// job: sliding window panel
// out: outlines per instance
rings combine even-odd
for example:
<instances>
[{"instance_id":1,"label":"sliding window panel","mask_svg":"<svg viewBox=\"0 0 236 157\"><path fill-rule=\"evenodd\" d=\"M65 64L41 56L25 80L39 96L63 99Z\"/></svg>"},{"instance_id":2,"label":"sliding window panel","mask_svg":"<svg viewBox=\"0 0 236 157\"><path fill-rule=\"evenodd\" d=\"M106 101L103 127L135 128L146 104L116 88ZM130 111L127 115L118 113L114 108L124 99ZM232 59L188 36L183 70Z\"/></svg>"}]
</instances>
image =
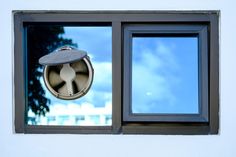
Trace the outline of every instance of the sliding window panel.
<instances>
[{"instance_id":1,"label":"sliding window panel","mask_svg":"<svg viewBox=\"0 0 236 157\"><path fill-rule=\"evenodd\" d=\"M124 55L126 55L124 62L125 66L124 79L125 84L124 97L123 117L124 121L143 122L208 122L208 99L207 95L208 87L208 77L207 70L208 61L207 38L207 27L202 25L183 25L171 24L165 25L161 24L159 25L126 25L124 28Z\"/></svg>"}]
</instances>

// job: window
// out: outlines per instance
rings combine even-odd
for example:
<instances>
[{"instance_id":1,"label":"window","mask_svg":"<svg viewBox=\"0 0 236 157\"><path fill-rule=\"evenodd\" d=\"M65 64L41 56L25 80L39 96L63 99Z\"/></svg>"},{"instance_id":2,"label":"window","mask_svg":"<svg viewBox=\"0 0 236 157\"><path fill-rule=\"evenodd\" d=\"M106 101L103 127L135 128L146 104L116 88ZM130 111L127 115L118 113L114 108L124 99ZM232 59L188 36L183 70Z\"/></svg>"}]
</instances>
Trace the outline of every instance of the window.
<instances>
[{"instance_id":1,"label":"window","mask_svg":"<svg viewBox=\"0 0 236 157\"><path fill-rule=\"evenodd\" d=\"M219 88L219 44L218 11L194 12L121 11L113 12L108 11L72 12L39 12L15 11L14 16L14 71L15 103L15 128L17 133L98 133L151 134L218 134ZM60 76L59 72L54 74L61 67L55 66L45 72L44 67L38 63L39 58L56 50L61 46L70 45L80 50L85 50L93 66L94 72L93 82L88 92L78 99L72 100L63 100L52 94L45 84L43 75L50 77L55 84L54 89L59 92L65 92L66 85L54 80ZM75 82L73 90L77 91L81 82ZM82 73L80 78L86 77ZM72 67L76 66L71 62Z\"/></svg>"},{"instance_id":2,"label":"window","mask_svg":"<svg viewBox=\"0 0 236 157\"><path fill-rule=\"evenodd\" d=\"M208 92L208 82L199 81L208 79L206 68L208 63L207 46L204 42L204 39L207 39L207 27L203 26L179 25L174 24L170 25L161 25L129 26L125 27L125 41L124 45L125 49L124 52L127 56L125 62L125 74L128 74L124 80L128 88L123 92L127 92L127 99L130 99L124 109L124 119L129 121L144 120L147 115L141 116L144 114L150 115L157 114L156 117L148 117L146 121L207 121L208 113L208 98L206 97ZM139 118L131 115L129 113L139 116ZM186 116L191 115L192 115L191 119ZM170 115L179 115L174 117ZM132 96L128 94L132 92ZM130 79L131 81L126 81Z\"/></svg>"},{"instance_id":3,"label":"window","mask_svg":"<svg viewBox=\"0 0 236 157\"><path fill-rule=\"evenodd\" d=\"M89 125L96 126L110 126L112 123L106 123L102 118L94 119L93 117L102 112L99 116L111 115L112 109L111 104L112 106L112 85L111 83L112 77L111 47L111 27L104 25L97 25L93 24L84 26L83 25L65 26L58 24L29 24L25 23L26 38L27 64L26 70L28 83L27 85L26 83L27 93L27 120L29 126L32 122L33 117L35 120L34 125L74 125L85 126ZM50 93L45 85L43 75L43 66L38 63L39 58L46 54L51 52L56 47L60 47L61 44L70 44L75 46L82 50L86 50L93 66L94 72L93 84L92 85L89 93L79 99L71 100L66 100L60 99ZM55 90L59 92L63 92L67 85L60 79L57 81L52 82ZM61 76L57 72L48 70L49 80L53 79L57 79ZM82 122L76 124L76 116L86 116L87 118ZM83 79L87 77L82 70L76 77L83 78ZM73 82L76 88L73 90L78 90L80 84L77 80ZM96 34L96 38L92 38L94 34ZM53 121L49 117L55 117ZM70 66L75 66L75 63Z\"/></svg>"}]
</instances>

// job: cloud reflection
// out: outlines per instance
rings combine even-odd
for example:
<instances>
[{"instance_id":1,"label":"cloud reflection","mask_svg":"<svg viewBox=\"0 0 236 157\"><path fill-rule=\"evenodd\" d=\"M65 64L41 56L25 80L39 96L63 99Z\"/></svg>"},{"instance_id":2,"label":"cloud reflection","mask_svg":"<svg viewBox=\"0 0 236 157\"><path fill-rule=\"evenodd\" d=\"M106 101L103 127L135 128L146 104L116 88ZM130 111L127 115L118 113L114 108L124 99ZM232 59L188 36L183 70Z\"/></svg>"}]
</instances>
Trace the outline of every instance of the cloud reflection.
<instances>
[{"instance_id":1,"label":"cloud reflection","mask_svg":"<svg viewBox=\"0 0 236 157\"><path fill-rule=\"evenodd\" d=\"M198 113L197 74L197 38L160 38L135 37L133 40L133 52L132 75L132 112L136 113Z\"/></svg>"}]
</instances>

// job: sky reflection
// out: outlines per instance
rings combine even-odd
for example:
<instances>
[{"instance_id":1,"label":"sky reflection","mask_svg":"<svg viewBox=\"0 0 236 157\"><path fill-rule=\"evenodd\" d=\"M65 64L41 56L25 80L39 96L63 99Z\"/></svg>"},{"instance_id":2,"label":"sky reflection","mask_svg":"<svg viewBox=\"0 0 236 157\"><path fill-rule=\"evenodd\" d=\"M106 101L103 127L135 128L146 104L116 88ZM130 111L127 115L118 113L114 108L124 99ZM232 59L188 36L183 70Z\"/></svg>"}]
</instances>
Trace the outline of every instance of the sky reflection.
<instances>
[{"instance_id":1,"label":"sky reflection","mask_svg":"<svg viewBox=\"0 0 236 157\"><path fill-rule=\"evenodd\" d=\"M198 113L198 41L197 37L133 37L132 68L132 113L171 113L175 114L182 113Z\"/></svg>"}]
</instances>

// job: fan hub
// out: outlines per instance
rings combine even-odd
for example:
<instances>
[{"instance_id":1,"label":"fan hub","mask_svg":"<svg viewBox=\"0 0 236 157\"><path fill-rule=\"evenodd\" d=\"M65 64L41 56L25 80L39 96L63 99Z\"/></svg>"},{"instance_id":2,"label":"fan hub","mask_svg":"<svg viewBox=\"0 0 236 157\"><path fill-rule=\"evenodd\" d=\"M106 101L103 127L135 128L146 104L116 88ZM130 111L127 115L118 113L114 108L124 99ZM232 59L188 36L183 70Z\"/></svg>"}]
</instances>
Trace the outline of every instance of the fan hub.
<instances>
[{"instance_id":1,"label":"fan hub","mask_svg":"<svg viewBox=\"0 0 236 157\"><path fill-rule=\"evenodd\" d=\"M72 82L75 78L76 76L76 74L73 68L71 68L70 64L63 64L63 66L60 72L60 76L66 83L68 94L69 95L73 95L73 91Z\"/></svg>"}]
</instances>

